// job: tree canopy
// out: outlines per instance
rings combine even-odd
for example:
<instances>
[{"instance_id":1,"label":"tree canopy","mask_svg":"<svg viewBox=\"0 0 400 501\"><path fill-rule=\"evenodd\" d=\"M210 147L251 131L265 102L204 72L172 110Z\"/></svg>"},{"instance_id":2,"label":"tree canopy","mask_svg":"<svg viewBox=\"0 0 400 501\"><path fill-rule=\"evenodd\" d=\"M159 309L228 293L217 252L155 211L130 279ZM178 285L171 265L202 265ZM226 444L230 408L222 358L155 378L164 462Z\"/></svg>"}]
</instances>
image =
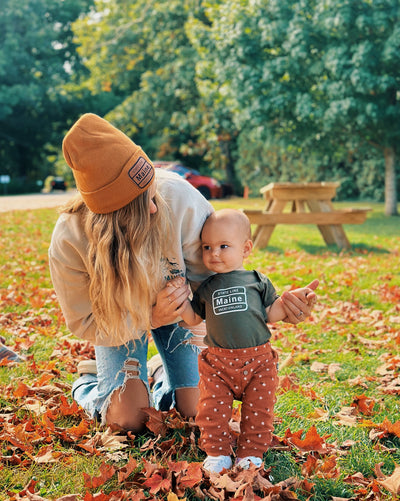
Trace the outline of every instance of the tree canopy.
<instances>
[{"instance_id":1,"label":"tree canopy","mask_svg":"<svg viewBox=\"0 0 400 501\"><path fill-rule=\"evenodd\" d=\"M311 156L316 152L324 154L360 155L364 149L376 148L384 158L386 169L386 214L397 212L396 179L396 150L400 141L400 129L395 125L400 123L399 94L400 33L399 0L349 0L338 2L334 0L316 1L275 0L246 2L231 0L228 15L222 2L212 2L208 10L209 23L197 27L202 36L195 37L203 43L197 49L202 62L198 66L197 78L202 82L209 83L211 74L212 85L202 85L203 92L210 94L217 88L224 97L224 107L229 110L237 129L249 135L260 128Z\"/></svg>"},{"instance_id":2,"label":"tree canopy","mask_svg":"<svg viewBox=\"0 0 400 501\"><path fill-rule=\"evenodd\" d=\"M379 197L384 192L387 214L397 214L399 121L400 39L400 0L251 0L170 1L142 0L131 2L116 0L6 0L1 21L0 78L0 155L9 172L13 165L22 176L34 164L44 163L45 145L55 148L62 132L84 111L99 112L137 141L154 158L183 159L187 164L226 178L237 186L247 184L255 188L270 181L289 180L295 181L340 180L344 196Z\"/></svg>"},{"instance_id":3,"label":"tree canopy","mask_svg":"<svg viewBox=\"0 0 400 501\"><path fill-rule=\"evenodd\" d=\"M72 39L71 23L93 3L89 0L71 0L65 1L43 0L3 0L0 21L0 148L1 174L11 174L13 178L30 179L38 179L44 165L49 168L46 157L52 149L59 147L60 137L69 113L80 106L61 87L70 80L72 74L83 70L76 57Z\"/></svg>"}]
</instances>

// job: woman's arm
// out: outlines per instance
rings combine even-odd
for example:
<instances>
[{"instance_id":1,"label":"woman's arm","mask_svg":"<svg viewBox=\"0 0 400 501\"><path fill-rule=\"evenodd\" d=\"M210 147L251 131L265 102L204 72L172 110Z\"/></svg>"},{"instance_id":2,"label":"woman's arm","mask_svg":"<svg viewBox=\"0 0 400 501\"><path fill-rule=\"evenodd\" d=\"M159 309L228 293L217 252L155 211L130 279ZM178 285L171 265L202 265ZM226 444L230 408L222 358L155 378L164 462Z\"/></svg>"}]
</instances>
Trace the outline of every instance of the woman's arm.
<instances>
[{"instance_id":1,"label":"woman's arm","mask_svg":"<svg viewBox=\"0 0 400 501\"><path fill-rule=\"evenodd\" d=\"M305 287L296 289L290 291L286 291L281 295L282 306L287 316L283 320L289 323L296 324L302 321L306 318L310 316L317 297L314 291L318 286L319 282L318 280L314 280Z\"/></svg>"},{"instance_id":2,"label":"woman's arm","mask_svg":"<svg viewBox=\"0 0 400 501\"><path fill-rule=\"evenodd\" d=\"M153 305L152 312L151 326L155 328L178 321L186 308L186 301L190 294L190 288L183 277L176 277L167 283L167 285L158 293L155 304Z\"/></svg>"}]
</instances>

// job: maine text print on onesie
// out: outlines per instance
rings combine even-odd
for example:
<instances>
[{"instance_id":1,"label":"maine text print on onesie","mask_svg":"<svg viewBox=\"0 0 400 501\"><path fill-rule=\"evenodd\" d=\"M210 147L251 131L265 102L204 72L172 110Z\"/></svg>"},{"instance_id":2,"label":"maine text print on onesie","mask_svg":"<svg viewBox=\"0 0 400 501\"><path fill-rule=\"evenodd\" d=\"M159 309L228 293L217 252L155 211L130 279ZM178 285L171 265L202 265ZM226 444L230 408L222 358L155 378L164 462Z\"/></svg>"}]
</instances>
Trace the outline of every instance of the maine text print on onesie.
<instances>
[{"instance_id":1,"label":"maine text print on onesie","mask_svg":"<svg viewBox=\"0 0 400 501\"><path fill-rule=\"evenodd\" d=\"M241 286L236 286L224 289L220 289L213 292L212 298L213 310L215 315L226 314L235 311L244 311L248 308L246 291L245 287Z\"/></svg>"}]
</instances>

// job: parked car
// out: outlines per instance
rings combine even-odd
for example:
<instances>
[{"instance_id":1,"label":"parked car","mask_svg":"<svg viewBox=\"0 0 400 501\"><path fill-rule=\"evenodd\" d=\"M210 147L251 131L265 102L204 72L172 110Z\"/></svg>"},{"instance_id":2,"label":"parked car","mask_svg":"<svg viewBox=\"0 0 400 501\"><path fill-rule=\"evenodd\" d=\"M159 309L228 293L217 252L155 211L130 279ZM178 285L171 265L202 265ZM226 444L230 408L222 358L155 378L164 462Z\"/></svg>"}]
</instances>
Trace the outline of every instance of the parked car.
<instances>
[{"instance_id":1,"label":"parked car","mask_svg":"<svg viewBox=\"0 0 400 501\"><path fill-rule=\"evenodd\" d=\"M207 199L216 198L222 198L230 192L226 188L226 187L213 177L203 175L198 171L194 169L190 169L178 162L163 161L154 162L155 168L164 168L175 172L188 181L193 186L198 189L203 196Z\"/></svg>"},{"instance_id":2,"label":"parked car","mask_svg":"<svg viewBox=\"0 0 400 501\"><path fill-rule=\"evenodd\" d=\"M44 187L42 191L45 193L49 193L55 190L59 190L66 191L67 189L67 184L64 178L60 176L54 176L50 175L52 176L48 176L44 182Z\"/></svg>"}]
</instances>

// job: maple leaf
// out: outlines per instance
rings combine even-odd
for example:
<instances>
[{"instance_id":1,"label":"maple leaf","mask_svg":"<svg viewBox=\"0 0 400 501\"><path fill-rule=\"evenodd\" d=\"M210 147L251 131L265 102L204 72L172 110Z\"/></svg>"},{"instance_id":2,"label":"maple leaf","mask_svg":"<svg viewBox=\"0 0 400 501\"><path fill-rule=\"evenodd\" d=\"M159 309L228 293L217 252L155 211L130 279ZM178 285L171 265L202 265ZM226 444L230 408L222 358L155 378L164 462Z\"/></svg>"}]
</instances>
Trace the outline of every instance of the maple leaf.
<instances>
[{"instance_id":1,"label":"maple leaf","mask_svg":"<svg viewBox=\"0 0 400 501\"><path fill-rule=\"evenodd\" d=\"M89 423L85 420L81 420L81 421L78 426L74 426L69 428L65 430L64 439L68 441L68 436L71 440L75 441L85 435L89 432Z\"/></svg>"},{"instance_id":2,"label":"maple leaf","mask_svg":"<svg viewBox=\"0 0 400 501\"><path fill-rule=\"evenodd\" d=\"M121 483L125 481L133 471L137 468L138 464L135 458L129 457L129 459L126 465L118 470L118 482Z\"/></svg>"},{"instance_id":3,"label":"maple leaf","mask_svg":"<svg viewBox=\"0 0 400 501\"><path fill-rule=\"evenodd\" d=\"M49 382L54 376L55 375L43 373L37 383L37 386L43 386L49 383Z\"/></svg>"},{"instance_id":4,"label":"maple leaf","mask_svg":"<svg viewBox=\"0 0 400 501\"><path fill-rule=\"evenodd\" d=\"M311 493L315 485L315 483L308 481L310 480L304 479L301 483L301 488L304 492Z\"/></svg>"},{"instance_id":5,"label":"maple leaf","mask_svg":"<svg viewBox=\"0 0 400 501\"><path fill-rule=\"evenodd\" d=\"M120 435L116 432L113 432L109 426L103 433L98 432L94 435L93 440L99 450L116 450L127 447L129 446L125 443L127 440L126 436Z\"/></svg>"},{"instance_id":6,"label":"maple leaf","mask_svg":"<svg viewBox=\"0 0 400 501\"><path fill-rule=\"evenodd\" d=\"M324 459L325 460L320 461L320 466L318 471L322 474L324 478L337 478L339 475L339 470L337 467L337 461L335 456L329 456Z\"/></svg>"},{"instance_id":7,"label":"maple leaf","mask_svg":"<svg viewBox=\"0 0 400 501\"><path fill-rule=\"evenodd\" d=\"M348 407L343 407L335 416L338 420L338 424L344 425L347 426L356 426L357 424L357 411L355 407L351 407L347 406Z\"/></svg>"},{"instance_id":8,"label":"maple leaf","mask_svg":"<svg viewBox=\"0 0 400 501\"><path fill-rule=\"evenodd\" d=\"M329 411L324 410L319 408L315 408L313 412L308 415L309 420L310 419L313 419L317 421L327 421L329 418Z\"/></svg>"},{"instance_id":9,"label":"maple leaf","mask_svg":"<svg viewBox=\"0 0 400 501\"><path fill-rule=\"evenodd\" d=\"M373 408L375 404L375 400L369 397L368 397L364 394L360 395L353 398L353 402L351 405L355 407L362 413L370 417L373 413Z\"/></svg>"},{"instance_id":10,"label":"maple leaf","mask_svg":"<svg viewBox=\"0 0 400 501\"><path fill-rule=\"evenodd\" d=\"M379 432L375 434L379 439L389 434L393 434L400 438L400 420L392 424L386 417L381 424L376 424L369 420L363 420L361 425L368 427L376 428Z\"/></svg>"},{"instance_id":11,"label":"maple leaf","mask_svg":"<svg viewBox=\"0 0 400 501\"><path fill-rule=\"evenodd\" d=\"M294 377L291 375L286 375L282 377L279 377L279 389L282 391L289 391L291 390L297 392L299 389L299 385L294 381Z\"/></svg>"},{"instance_id":12,"label":"maple leaf","mask_svg":"<svg viewBox=\"0 0 400 501\"><path fill-rule=\"evenodd\" d=\"M189 465L190 464L186 461L177 461L179 462L173 461L168 461L168 468L170 472L177 473L181 473L187 469Z\"/></svg>"},{"instance_id":13,"label":"maple leaf","mask_svg":"<svg viewBox=\"0 0 400 501\"><path fill-rule=\"evenodd\" d=\"M149 488L152 494L156 494L160 491L168 492L171 488L171 480L166 478L164 478L158 473L154 473L153 475L146 480L143 484L144 486Z\"/></svg>"},{"instance_id":14,"label":"maple leaf","mask_svg":"<svg viewBox=\"0 0 400 501\"><path fill-rule=\"evenodd\" d=\"M240 481L233 481L228 473L225 473L221 475L215 474L216 475L211 474L210 477L211 482L214 487L219 489L223 489L227 492L234 492L240 487L241 483Z\"/></svg>"},{"instance_id":15,"label":"maple leaf","mask_svg":"<svg viewBox=\"0 0 400 501\"><path fill-rule=\"evenodd\" d=\"M384 381L381 385L377 387L377 390L380 391L385 394L399 395L400 393L400 378L398 377L394 379L392 379L391 377L389 381Z\"/></svg>"},{"instance_id":16,"label":"maple leaf","mask_svg":"<svg viewBox=\"0 0 400 501\"><path fill-rule=\"evenodd\" d=\"M73 416L79 413L79 407L76 401L73 401L70 405L66 398L62 393L60 396L61 404L59 408L60 415L63 416Z\"/></svg>"},{"instance_id":17,"label":"maple leaf","mask_svg":"<svg viewBox=\"0 0 400 501\"><path fill-rule=\"evenodd\" d=\"M368 486L370 483L370 481L364 477L364 476L360 471L356 473L348 476L343 479L344 482L347 483L354 485Z\"/></svg>"},{"instance_id":18,"label":"maple leaf","mask_svg":"<svg viewBox=\"0 0 400 501\"><path fill-rule=\"evenodd\" d=\"M378 483L384 487L386 489L391 492L395 494L400 494L400 466L396 465L395 469L391 476L387 477L383 480L378 480Z\"/></svg>"},{"instance_id":19,"label":"maple leaf","mask_svg":"<svg viewBox=\"0 0 400 501\"><path fill-rule=\"evenodd\" d=\"M165 413L164 413L153 408L146 408L142 410L148 417L146 424L147 428L155 434L156 436L159 435L163 437L166 435L168 428L165 422Z\"/></svg>"},{"instance_id":20,"label":"maple leaf","mask_svg":"<svg viewBox=\"0 0 400 501\"><path fill-rule=\"evenodd\" d=\"M20 381L17 388L14 392L14 397L19 398L25 397L32 393L30 393L30 389L25 383L21 382Z\"/></svg>"},{"instance_id":21,"label":"maple leaf","mask_svg":"<svg viewBox=\"0 0 400 501\"><path fill-rule=\"evenodd\" d=\"M310 477L316 471L317 467L317 458L311 454L309 454L306 461L305 462L301 467L301 471L302 475L306 477Z\"/></svg>"},{"instance_id":22,"label":"maple leaf","mask_svg":"<svg viewBox=\"0 0 400 501\"><path fill-rule=\"evenodd\" d=\"M167 424L168 428L175 429L184 429L187 425L188 424L181 415L176 409L177 408L172 408L171 410L166 413L165 414L165 423Z\"/></svg>"},{"instance_id":23,"label":"maple leaf","mask_svg":"<svg viewBox=\"0 0 400 501\"><path fill-rule=\"evenodd\" d=\"M176 439L174 438L173 438L169 440L165 440L158 443L158 449L160 449L162 451L169 451L169 455L175 454L177 450L177 449L175 446Z\"/></svg>"},{"instance_id":24,"label":"maple leaf","mask_svg":"<svg viewBox=\"0 0 400 501\"><path fill-rule=\"evenodd\" d=\"M63 453L59 451L55 451L53 450L53 446L49 446L40 450L36 457L32 458L36 463L41 464L53 463L58 462L63 455Z\"/></svg>"},{"instance_id":25,"label":"maple leaf","mask_svg":"<svg viewBox=\"0 0 400 501\"><path fill-rule=\"evenodd\" d=\"M144 471L143 471L146 478L150 477L152 474L158 470L158 466L150 461L144 460L143 463L144 467Z\"/></svg>"},{"instance_id":26,"label":"maple leaf","mask_svg":"<svg viewBox=\"0 0 400 501\"><path fill-rule=\"evenodd\" d=\"M299 449L302 451L310 451L322 453L326 453L328 450L324 437L320 437L314 425L306 432L304 439L300 438L303 432L303 429L293 434L292 435L289 429L285 434L285 436L291 444L295 445ZM325 437L329 437L329 435Z\"/></svg>"},{"instance_id":27,"label":"maple leaf","mask_svg":"<svg viewBox=\"0 0 400 501\"><path fill-rule=\"evenodd\" d=\"M184 490L187 488L192 488L199 483L200 483L203 477L202 467L202 463L198 462L189 463L185 472L182 476L177 479L177 483L179 487Z\"/></svg>"},{"instance_id":28,"label":"maple leaf","mask_svg":"<svg viewBox=\"0 0 400 501\"><path fill-rule=\"evenodd\" d=\"M100 475L96 477L92 477L84 472L83 473L85 487L92 489L96 489L101 486L105 484L109 479L111 479L115 472L115 467L104 462L100 466Z\"/></svg>"}]
</instances>

